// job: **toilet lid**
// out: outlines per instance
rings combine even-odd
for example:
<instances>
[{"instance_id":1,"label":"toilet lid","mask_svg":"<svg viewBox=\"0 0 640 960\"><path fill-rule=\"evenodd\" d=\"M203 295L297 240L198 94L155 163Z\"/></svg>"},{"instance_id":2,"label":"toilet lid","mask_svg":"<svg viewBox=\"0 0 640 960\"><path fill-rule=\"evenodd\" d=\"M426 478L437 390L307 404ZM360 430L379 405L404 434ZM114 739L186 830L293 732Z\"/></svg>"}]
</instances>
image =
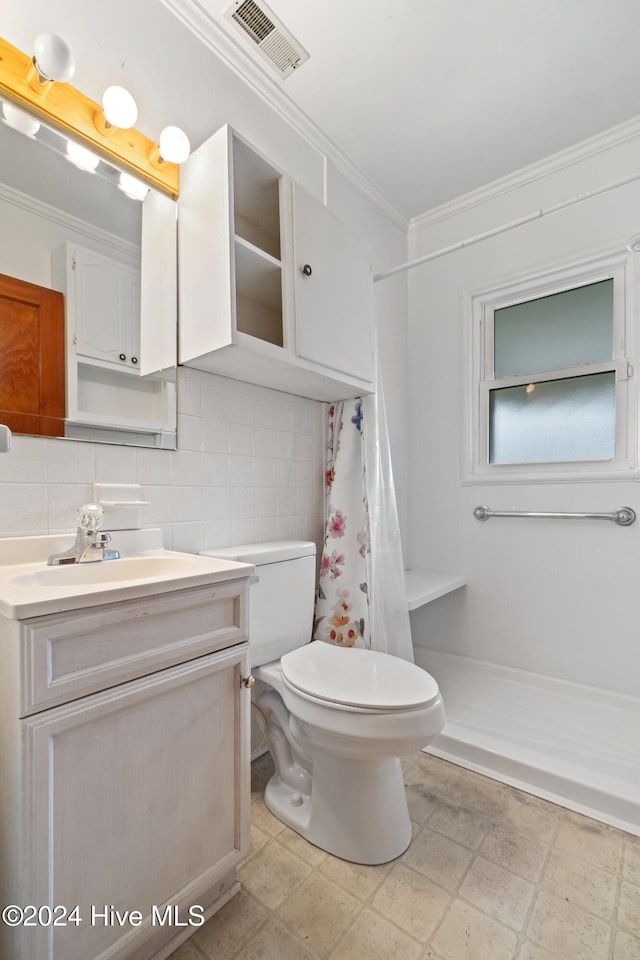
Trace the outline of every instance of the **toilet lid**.
<instances>
[{"instance_id":1,"label":"toilet lid","mask_svg":"<svg viewBox=\"0 0 640 960\"><path fill-rule=\"evenodd\" d=\"M379 709L404 709L425 705L436 699L439 693L438 685L431 675L413 663L384 653L357 648L346 648L320 641L315 641L283 655L280 662L283 676L291 686L315 698L355 707Z\"/></svg>"}]
</instances>

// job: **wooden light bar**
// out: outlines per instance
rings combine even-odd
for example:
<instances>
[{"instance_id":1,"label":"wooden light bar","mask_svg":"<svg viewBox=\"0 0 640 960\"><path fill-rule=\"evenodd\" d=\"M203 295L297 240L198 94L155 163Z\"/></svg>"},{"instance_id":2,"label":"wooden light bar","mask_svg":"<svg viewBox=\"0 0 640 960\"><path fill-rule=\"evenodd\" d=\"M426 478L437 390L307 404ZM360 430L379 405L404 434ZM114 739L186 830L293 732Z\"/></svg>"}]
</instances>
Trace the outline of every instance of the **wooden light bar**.
<instances>
[{"instance_id":1,"label":"wooden light bar","mask_svg":"<svg viewBox=\"0 0 640 960\"><path fill-rule=\"evenodd\" d=\"M179 193L179 167L175 163L163 162L157 167L148 160L156 143L135 129L111 129L106 137L97 128L93 118L102 112L101 106L67 83L55 82L41 95L31 88L27 80L32 64L31 58L0 37L0 96L40 120L81 143L99 156L126 171L152 187L176 199Z\"/></svg>"}]
</instances>

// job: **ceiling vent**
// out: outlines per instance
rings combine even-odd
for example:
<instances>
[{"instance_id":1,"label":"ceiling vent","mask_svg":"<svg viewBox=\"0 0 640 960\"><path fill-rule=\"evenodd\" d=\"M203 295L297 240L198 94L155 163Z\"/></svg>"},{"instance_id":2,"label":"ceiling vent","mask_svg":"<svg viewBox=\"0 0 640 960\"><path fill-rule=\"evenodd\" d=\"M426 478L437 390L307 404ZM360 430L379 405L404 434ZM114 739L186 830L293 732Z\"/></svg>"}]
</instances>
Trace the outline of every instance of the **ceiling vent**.
<instances>
[{"instance_id":1,"label":"ceiling vent","mask_svg":"<svg viewBox=\"0 0 640 960\"><path fill-rule=\"evenodd\" d=\"M260 54L282 78L286 78L310 57L304 49L283 26L264 3L253 0L237 0L224 12L224 17L243 31L245 36L253 42Z\"/></svg>"}]
</instances>

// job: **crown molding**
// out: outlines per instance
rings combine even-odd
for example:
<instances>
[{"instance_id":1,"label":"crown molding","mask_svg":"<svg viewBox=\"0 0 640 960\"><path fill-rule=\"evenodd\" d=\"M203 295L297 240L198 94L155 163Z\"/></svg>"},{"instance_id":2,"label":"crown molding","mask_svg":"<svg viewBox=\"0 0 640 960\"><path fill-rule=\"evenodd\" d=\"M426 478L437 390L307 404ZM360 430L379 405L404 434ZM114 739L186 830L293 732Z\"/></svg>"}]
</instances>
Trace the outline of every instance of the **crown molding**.
<instances>
[{"instance_id":1,"label":"crown molding","mask_svg":"<svg viewBox=\"0 0 640 960\"><path fill-rule=\"evenodd\" d=\"M123 252L136 261L140 261L141 255L140 247L101 228L47 203L4 184L0 183L0 201L10 204L32 215L60 226L64 229L99 242L102 246Z\"/></svg>"},{"instance_id":2,"label":"crown molding","mask_svg":"<svg viewBox=\"0 0 640 960\"><path fill-rule=\"evenodd\" d=\"M271 78L263 67L246 52L213 16L205 10L199 0L161 0L164 6L207 46L230 69L282 118L297 130L311 147L330 160L340 173L371 200L389 219L406 232L409 227L409 218L401 212L390 201L349 157L290 98L275 79Z\"/></svg>"},{"instance_id":3,"label":"crown molding","mask_svg":"<svg viewBox=\"0 0 640 960\"><path fill-rule=\"evenodd\" d=\"M628 141L640 137L640 116L614 127L492 182L484 186L438 206L410 220L409 227L410 234L420 231L519 189Z\"/></svg>"}]
</instances>

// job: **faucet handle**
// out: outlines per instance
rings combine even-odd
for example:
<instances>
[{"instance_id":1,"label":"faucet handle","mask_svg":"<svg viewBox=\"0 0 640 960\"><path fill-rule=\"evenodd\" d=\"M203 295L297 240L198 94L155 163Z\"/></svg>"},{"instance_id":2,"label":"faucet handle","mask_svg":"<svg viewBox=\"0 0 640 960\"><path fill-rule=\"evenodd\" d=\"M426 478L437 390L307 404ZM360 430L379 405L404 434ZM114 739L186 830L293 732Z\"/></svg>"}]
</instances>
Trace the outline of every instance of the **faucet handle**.
<instances>
[{"instance_id":1,"label":"faucet handle","mask_svg":"<svg viewBox=\"0 0 640 960\"><path fill-rule=\"evenodd\" d=\"M104 513L102 508L99 504L93 503L87 503L78 509L77 514L77 521L79 529L88 532L94 533L101 529L104 518Z\"/></svg>"}]
</instances>

